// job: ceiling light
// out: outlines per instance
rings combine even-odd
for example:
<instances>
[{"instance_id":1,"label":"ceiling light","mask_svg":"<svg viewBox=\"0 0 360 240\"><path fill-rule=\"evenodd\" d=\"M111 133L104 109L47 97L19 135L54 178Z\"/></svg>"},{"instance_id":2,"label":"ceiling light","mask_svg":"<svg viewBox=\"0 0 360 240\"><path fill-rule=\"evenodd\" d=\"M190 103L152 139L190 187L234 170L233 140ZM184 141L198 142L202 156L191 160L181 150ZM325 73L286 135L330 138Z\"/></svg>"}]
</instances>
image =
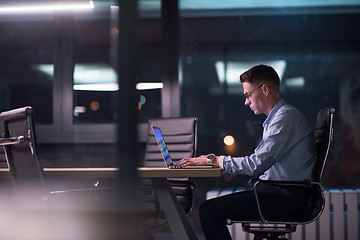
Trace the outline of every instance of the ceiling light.
<instances>
[{"instance_id":1,"label":"ceiling light","mask_svg":"<svg viewBox=\"0 0 360 240\"><path fill-rule=\"evenodd\" d=\"M20 3L12 3L4 2L0 3L0 13L12 13L10 14L17 13L43 13L55 11L78 10L86 10L94 8L93 2L88 0L84 1L48 1L42 2Z\"/></svg>"},{"instance_id":2,"label":"ceiling light","mask_svg":"<svg viewBox=\"0 0 360 240\"><path fill-rule=\"evenodd\" d=\"M74 84L73 86L73 90L82 91L115 91L119 90L119 85L115 83L98 83L96 84Z\"/></svg>"},{"instance_id":3,"label":"ceiling light","mask_svg":"<svg viewBox=\"0 0 360 240\"><path fill-rule=\"evenodd\" d=\"M136 85L136 89L139 90L144 90L159 89L163 88L163 83L154 83L145 82L141 83L137 83Z\"/></svg>"}]
</instances>

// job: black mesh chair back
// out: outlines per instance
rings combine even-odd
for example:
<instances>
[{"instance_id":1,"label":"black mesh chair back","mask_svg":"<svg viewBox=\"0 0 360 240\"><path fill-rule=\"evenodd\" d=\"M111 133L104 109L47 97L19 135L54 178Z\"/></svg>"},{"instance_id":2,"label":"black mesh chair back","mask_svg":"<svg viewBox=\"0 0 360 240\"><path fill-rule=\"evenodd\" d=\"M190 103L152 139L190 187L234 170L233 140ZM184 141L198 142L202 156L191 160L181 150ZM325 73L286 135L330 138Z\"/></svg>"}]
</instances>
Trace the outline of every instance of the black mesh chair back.
<instances>
[{"instance_id":1,"label":"black mesh chair back","mask_svg":"<svg viewBox=\"0 0 360 240\"><path fill-rule=\"evenodd\" d=\"M4 146L7 163L14 183L17 190L45 191L45 183L43 175L43 169L39 160L37 152L37 148L35 130L33 119L33 108L29 107L25 107L0 113L0 119L4 125L4 130L3 137L0 142L0 145Z\"/></svg>"},{"instance_id":2,"label":"black mesh chair back","mask_svg":"<svg viewBox=\"0 0 360 240\"><path fill-rule=\"evenodd\" d=\"M317 117L315 133L315 138L317 154L317 161L314 166L313 171L313 182L319 184L312 184L308 207L308 211L305 215L305 218L301 219L300 222L308 223L313 221L317 219L321 214L325 205L325 200L323 194L321 183L322 178L326 163L328 159L331 144L334 137L333 123L335 111L335 108L329 107L319 111Z\"/></svg>"}]
</instances>

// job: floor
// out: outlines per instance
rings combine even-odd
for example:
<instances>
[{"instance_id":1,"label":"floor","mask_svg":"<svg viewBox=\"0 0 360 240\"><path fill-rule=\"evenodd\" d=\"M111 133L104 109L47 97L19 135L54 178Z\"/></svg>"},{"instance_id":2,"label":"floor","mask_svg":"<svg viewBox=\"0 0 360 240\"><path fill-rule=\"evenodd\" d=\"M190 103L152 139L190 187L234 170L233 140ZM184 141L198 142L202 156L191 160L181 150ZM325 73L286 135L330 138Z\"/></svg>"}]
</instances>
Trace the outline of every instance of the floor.
<instances>
[{"instance_id":1,"label":"floor","mask_svg":"<svg viewBox=\"0 0 360 240\"><path fill-rule=\"evenodd\" d=\"M171 231L169 227L164 227L164 228L160 230L156 230L152 231L152 236L154 238L150 240L175 240L175 239L172 235ZM202 232L198 230L196 233L198 237L199 240L205 240L205 237L204 237ZM149 240L151 239L147 239L145 240Z\"/></svg>"}]
</instances>

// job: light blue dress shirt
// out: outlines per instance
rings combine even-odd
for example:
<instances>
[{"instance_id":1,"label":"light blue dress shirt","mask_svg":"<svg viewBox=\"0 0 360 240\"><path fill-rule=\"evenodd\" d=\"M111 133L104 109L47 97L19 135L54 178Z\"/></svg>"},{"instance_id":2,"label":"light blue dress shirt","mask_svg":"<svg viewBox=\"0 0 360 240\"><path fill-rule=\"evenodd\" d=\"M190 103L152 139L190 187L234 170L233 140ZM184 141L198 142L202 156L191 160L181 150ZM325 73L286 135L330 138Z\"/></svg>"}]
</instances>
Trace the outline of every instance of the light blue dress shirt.
<instances>
[{"instance_id":1,"label":"light blue dress shirt","mask_svg":"<svg viewBox=\"0 0 360 240\"><path fill-rule=\"evenodd\" d=\"M258 177L265 180L297 180L312 179L312 170L317 158L315 142L313 133L304 116L295 108L287 104L281 99L276 105L263 123L263 138L252 155L243 157L221 156L219 163L221 168L228 172L241 176L253 178Z\"/></svg>"}]
</instances>

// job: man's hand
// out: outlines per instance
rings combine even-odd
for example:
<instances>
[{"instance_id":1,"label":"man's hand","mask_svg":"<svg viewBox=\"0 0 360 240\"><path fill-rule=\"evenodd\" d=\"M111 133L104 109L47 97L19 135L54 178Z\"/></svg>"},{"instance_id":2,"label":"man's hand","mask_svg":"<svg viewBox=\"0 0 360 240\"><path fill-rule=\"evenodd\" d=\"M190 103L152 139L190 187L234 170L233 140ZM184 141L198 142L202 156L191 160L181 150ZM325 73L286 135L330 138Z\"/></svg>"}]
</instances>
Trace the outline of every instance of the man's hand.
<instances>
[{"instance_id":1,"label":"man's hand","mask_svg":"<svg viewBox=\"0 0 360 240\"><path fill-rule=\"evenodd\" d=\"M178 161L175 165L178 165L183 167L186 166L204 166L209 165L207 160L207 156L211 154L206 154L208 155L202 155L198 157L192 158L184 158ZM216 161L214 161L214 165L218 165L217 162L218 157L216 157Z\"/></svg>"}]
</instances>

